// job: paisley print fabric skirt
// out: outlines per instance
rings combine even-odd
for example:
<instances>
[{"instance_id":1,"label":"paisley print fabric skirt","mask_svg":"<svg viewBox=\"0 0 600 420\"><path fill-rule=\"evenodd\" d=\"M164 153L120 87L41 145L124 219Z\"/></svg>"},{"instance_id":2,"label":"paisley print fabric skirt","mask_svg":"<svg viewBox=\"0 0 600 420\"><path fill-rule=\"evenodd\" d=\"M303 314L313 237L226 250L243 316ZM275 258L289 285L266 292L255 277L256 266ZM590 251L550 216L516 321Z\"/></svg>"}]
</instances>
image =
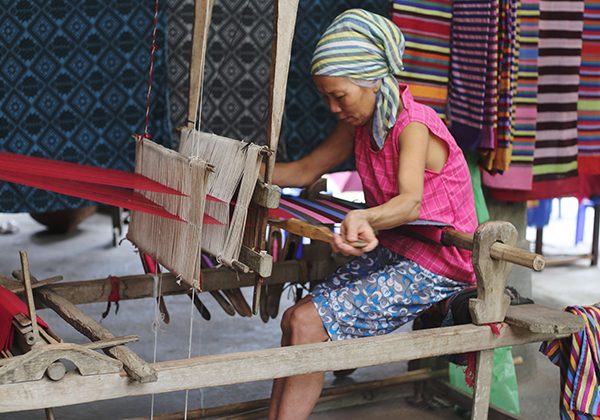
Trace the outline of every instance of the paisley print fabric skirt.
<instances>
[{"instance_id":1,"label":"paisley print fabric skirt","mask_svg":"<svg viewBox=\"0 0 600 420\"><path fill-rule=\"evenodd\" d=\"M467 285L430 272L415 262L393 252L380 244L376 249L352 260L339 268L328 280L317 285L312 291L313 301L323 322L325 329L332 340L338 340L387 334L413 319L432 305L463 289Z\"/></svg>"}]
</instances>

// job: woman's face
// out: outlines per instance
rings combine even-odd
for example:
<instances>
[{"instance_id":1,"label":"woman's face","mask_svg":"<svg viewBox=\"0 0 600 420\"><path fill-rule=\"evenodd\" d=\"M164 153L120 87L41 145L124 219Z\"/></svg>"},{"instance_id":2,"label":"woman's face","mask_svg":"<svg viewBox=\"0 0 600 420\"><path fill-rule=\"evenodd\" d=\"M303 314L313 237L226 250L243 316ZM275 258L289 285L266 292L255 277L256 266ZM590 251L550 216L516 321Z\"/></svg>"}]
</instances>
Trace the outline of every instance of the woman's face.
<instances>
[{"instance_id":1,"label":"woman's face","mask_svg":"<svg viewBox=\"0 0 600 420\"><path fill-rule=\"evenodd\" d=\"M367 124L371 119L374 113L376 97L377 87L368 88L359 86L351 81L347 77L325 76L313 76L314 81L317 89L323 96L329 108L336 116L339 120L354 126L359 126Z\"/></svg>"}]
</instances>

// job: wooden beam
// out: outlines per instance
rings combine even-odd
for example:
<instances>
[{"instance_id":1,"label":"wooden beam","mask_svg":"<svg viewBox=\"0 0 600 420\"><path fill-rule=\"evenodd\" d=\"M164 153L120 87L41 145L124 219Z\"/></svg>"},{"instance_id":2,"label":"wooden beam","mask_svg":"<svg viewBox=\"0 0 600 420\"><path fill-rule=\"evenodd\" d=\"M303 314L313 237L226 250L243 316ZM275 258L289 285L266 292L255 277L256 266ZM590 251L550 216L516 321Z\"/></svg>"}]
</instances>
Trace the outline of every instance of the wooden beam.
<instances>
[{"instance_id":1,"label":"wooden beam","mask_svg":"<svg viewBox=\"0 0 600 420\"><path fill-rule=\"evenodd\" d=\"M110 331L87 315L68 300L47 288L37 290L36 294L39 300L52 309L62 318L78 331L94 341L103 340L111 340L116 338ZM134 380L143 383L151 382L157 380L157 375L155 370L134 352L129 348L122 346L117 346L106 349L105 352L122 362L125 370ZM46 405L46 407L54 405Z\"/></svg>"},{"instance_id":2,"label":"wooden beam","mask_svg":"<svg viewBox=\"0 0 600 420\"><path fill-rule=\"evenodd\" d=\"M543 256L537 253L533 253L517 247L500 242L495 242L490 245L489 255L494 259L509 262L530 268L536 271L540 271L544 268L546 261ZM453 229L447 229L442 234L442 243L447 246L454 246L469 250L473 250L474 239L474 235L464 232L460 232Z\"/></svg>"},{"instance_id":3,"label":"wooden beam","mask_svg":"<svg viewBox=\"0 0 600 420\"><path fill-rule=\"evenodd\" d=\"M320 404L331 401L335 398L342 398L354 394L361 394L368 393L369 402L372 402L373 393L384 388L393 388L397 391L398 386L424 381L436 379L448 376L448 369L442 369L434 371L428 368L408 371L396 376L380 380L376 380L354 383L326 388L324 388L312 414L325 411L319 407ZM189 410L187 412L187 418L192 419L199 419L211 417L227 417L257 410L267 411L269 405L270 399L266 399L254 400L212 407ZM185 417L185 412L178 412L159 415L154 415L154 420L179 420ZM147 417L128 418L127 420L146 420ZM399 394L397 392L395 396L397 398Z\"/></svg>"},{"instance_id":4,"label":"wooden beam","mask_svg":"<svg viewBox=\"0 0 600 420\"><path fill-rule=\"evenodd\" d=\"M563 336L554 334L538 334L504 324L496 337L487 326L469 325L430 329L365 338L268 349L249 352L204 356L155 363L151 365L157 372L158 381L150 383L136 383L119 374L108 374L92 377L85 377L69 373L59 382L43 380L22 384L9 384L0 386L0 412L5 412L36 409L52 406L61 406L131 396L219 386L256 381L309 373L370 366L457 353L469 352L542 341Z\"/></svg>"},{"instance_id":5,"label":"wooden beam","mask_svg":"<svg viewBox=\"0 0 600 420\"><path fill-rule=\"evenodd\" d=\"M309 264L305 261L294 260L277 262L273 264L272 276L264 280L266 284L276 284L290 282L298 282L320 280L324 279L338 267L339 261L331 258ZM46 285L44 289L49 290L65 298L73 304L81 304L107 301L111 290L111 281L106 278L76 281L68 281L58 284ZM254 274L240 274L225 268L202 270L202 284L203 292L211 292L220 290L254 286ZM142 274L119 277L119 291L121 300L148 298L153 296L153 280L151 275ZM176 276L170 273L163 273L161 291L163 295L176 295L188 293L189 289L187 285L177 285ZM9 287L13 284L20 284L12 279L4 278L0 284ZM307 269L309 273L308 278L303 278L302 269ZM43 302L39 302L38 308L46 307Z\"/></svg>"},{"instance_id":6,"label":"wooden beam","mask_svg":"<svg viewBox=\"0 0 600 420\"><path fill-rule=\"evenodd\" d=\"M265 251L258 252L252 249L245 245L243 245L240 252L239 259L242 262L252 269L255 273L264 278L271 277L273 268L273 261L272 256Z\"/></svg>"},{"instance_id":7,"label":"wooden beam","mask_svg":"<svg viewBox=\"0 0 600 420\"><path fill-rule=\"evenodd\" d=\"M212 16L213 0L195 0L195 9L193 30L192 43L192 50L189 81L188 116L187 126L194 129L198 118L198 110L201 103L201 95L203 84L205 59L210 25Z\"/></svg>"},{"instance_id":8,"label":"wooden beam","mask_svg":"<svg viewBox=\"0 0 600 420\"><path fill-rule=\"evenodd\" d=\"M275 185L267 184L263 181L259 179L257 182L254 192L253 191L252 201L262 207L269 208L275 208L279 207L279 203L281 195L281 188Z\"/></svg>"},{"instance_id":9,"label":"wooden beam","mask_svg":"<svg viewBox=\"0 0 600 420\"><path fill-rule=\"evenodd\" d=\"M574 314L568 312L555 310L536 304L527 304L525 305L519 305L509 306L506 316L505 321L512 325L527 329L528 331L536 333L550 333L565 334L569 335L581 331L585 325L583 318Z\"/></svg>"}]
</instances>

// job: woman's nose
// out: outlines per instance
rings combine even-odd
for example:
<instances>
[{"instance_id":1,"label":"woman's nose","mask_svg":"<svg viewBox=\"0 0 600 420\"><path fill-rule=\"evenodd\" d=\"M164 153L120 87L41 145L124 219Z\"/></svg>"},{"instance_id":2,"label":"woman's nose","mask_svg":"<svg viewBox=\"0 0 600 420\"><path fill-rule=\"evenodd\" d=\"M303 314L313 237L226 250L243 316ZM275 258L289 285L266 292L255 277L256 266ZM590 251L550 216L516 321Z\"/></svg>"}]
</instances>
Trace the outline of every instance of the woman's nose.
<instances>
[{"instance_id":1,"label":"woman's nose","mask_svg":"<svg viewBox=\"0 0 600 420\"><path fill-rule=\"evenodd\" d=\"M341 112L341 108L336 100L332 98L331 98L329 99L328 100L328 105L332 113L337 113Z\"/></svg>"}]
</instances>

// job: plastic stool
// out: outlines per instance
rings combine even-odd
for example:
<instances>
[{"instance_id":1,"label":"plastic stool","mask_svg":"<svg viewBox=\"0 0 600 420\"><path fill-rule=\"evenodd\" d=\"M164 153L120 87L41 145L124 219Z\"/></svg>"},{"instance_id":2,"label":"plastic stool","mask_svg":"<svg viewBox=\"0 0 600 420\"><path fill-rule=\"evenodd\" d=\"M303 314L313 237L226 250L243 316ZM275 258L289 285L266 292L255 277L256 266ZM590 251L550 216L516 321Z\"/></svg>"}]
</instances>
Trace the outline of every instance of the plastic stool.
<instances>
[{"instance_id":1,"label":"plastic stool","mask_svg":"<svg viewBox=\"0 0 600 420\"><path fill-rule=\"evenodd\" d=\"M575 245L582 242L584 234L586 209L590 207L594 210L594 217L592 237L591 264L593 266L597 266L598 262L599 235L600 225L600 196L594 196L589 199L584 199L578 209L576 231Z\"/></svg>"},{"instance_id":2,"label":"plastic stool","mask_svg":"<svg viewBox=\"0 0 600 420\"><path fill-rule=\"evenodd\" d=\"M594 207L594 203L588 199L584 199L581 203L578 208L576 223L576 227L575 246L583 241L586 215L587 208Z\"/></svg>"}]
</instances>

